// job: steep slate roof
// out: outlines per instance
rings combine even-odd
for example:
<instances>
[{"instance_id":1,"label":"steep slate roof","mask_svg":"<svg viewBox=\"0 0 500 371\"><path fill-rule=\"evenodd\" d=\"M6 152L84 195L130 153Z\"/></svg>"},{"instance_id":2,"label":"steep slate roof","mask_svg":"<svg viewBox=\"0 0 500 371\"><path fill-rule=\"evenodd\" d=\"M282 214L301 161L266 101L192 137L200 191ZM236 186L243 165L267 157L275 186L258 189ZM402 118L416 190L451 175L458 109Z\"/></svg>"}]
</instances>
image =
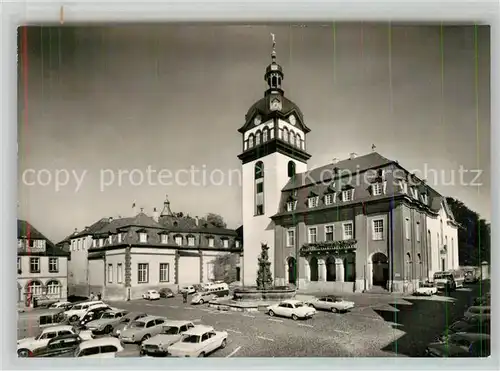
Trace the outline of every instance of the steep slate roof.
<instances>
[{"instance_id":1,"label":"steep slate roof","mask_svg":"<svg viewBox=\"0 0 500 371\"><path fill-rule=\"evenodd\" d=\"M22 254L37 256L68 256L69 253L57 247L46 237L33 226L28 222L24 220L18 219L17 224L18 239L42 240L46 241L46 252L37 252L25 251L18 251L18 255L24 255Z\"/></svg>"},{"instance_id":2,"label":"steep slate roof","mask_svg":"<svg viewBox=\"0 0 500 371\"><path fill-rule=\"evenodd\" d=\"M202 218L198 219L198 224L196 223L196 219L189 216L162 216L158 219L161 226L169 231L182 233L201 233L222 235L235 236L237 235L235 230L226 228L217 227L207 221L206 219Z\"/></svg>"}]
</instances>

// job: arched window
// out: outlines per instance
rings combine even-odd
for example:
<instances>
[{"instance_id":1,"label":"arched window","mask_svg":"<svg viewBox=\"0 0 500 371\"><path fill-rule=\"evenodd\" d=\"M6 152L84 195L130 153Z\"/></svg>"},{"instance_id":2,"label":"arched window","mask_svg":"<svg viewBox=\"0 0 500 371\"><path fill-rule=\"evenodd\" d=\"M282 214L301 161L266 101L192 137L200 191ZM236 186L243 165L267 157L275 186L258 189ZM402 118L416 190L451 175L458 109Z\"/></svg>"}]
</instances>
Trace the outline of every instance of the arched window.
<instances>
[{"instance_id":1,"label":"arched window","mask_svg":"<svg viewBox=\"0 0 500 371\"><path fill-rule=\"evenodd\" d=\"M59 298L61 295L61 286L59 282L55 280L54 280L47 282L47 295L51 297Z\"/></svg>"},{"instance_id":2,"label":"arched window","mask_svg":"<svg viewBox=\"0 0 500 371\"><path fill-rule=\"evenodd\" d=\"M408 252L406 255L406 263L407 267L406 271L406 278L407 280L411 280L411 266L412 268L411 254Z\"/></svg>"},{"instance_id":3,"label":"arched window","mask_svg":"<svg viewBox=\"0 0 500 371\"><path fill-rule=\"evenodd\" d=\"M296 137L293 131L290 131L290 143L294 145L295 147L296 145Z\"/></svg>"},{"instance_id":4,"label":"arched window","mask_svg":"<svg viewBox=\"0 0 500 371\"><path fill-rule=\"evenodd\" d=\"M28 296L37 296L42 295L43 290L43 286L41 282L37 281L31 281L27 284L26 288L26 292Z\"/></svg>"},{"instance_id":5,"label":"arched window","mask_svg":"<svg viewBox=\"0 0 500 371\"><path fill-rule=\"evenodd\" d=\"M253 147L254 145L254 135L252 134L250 134L248 138L248 144L249 148Z\"/></svg>"},{"instance_id":6,"label":"arched window","mask_svg":"<svg viewBox=\"0 0 500 371\"><path fill-rule=\"evenodd\" d=\"M303 145L302 139L299 133L297 133L296 136L296 143L297 147L301 148L302 150L302 143Z\"/></svg>"},{"instance_id":7,"label":"arched window","mask_svg":"<svg viewBox=\"0 0 500 371\"><path fill-rule=\"evenodd\" d=\"M289 161L288 163L288 167L287 171L288 175L289 178L295 176L296 174L296 166L294 162L293 161Z\"/></svg>"},{"instance_id":8,"label":"arched window","mask_svg":"<svg viewBox=\"0 0 500 371\"><path fill-rule=\"evenodd\" d=\"M326 281L335 281L337 280L336 273L336 261L334 257L333 256L329 256L326 261L326 271L327 269L326 275L327 273Z\"/></svg>"},{"instance_id":9,"label":"arched window","mask_svg":"<svg viewBox=\"0 0 500 371\"><path fill-rule=\"evenodd\" d=\"M272 78L272 87L277 87L277 78L278 77L274 76Z\"/></svg>"},{"instance_id":10,"label":"arched window","mask_svg":"<svg viewBox=\"0 0 500 371\"><path fill-rule=\"evenodd\" d=\"M355 270L355 253L350 252L344 259L344 281L347 282L355 282L356 271Z\"/></svg>"},{"instance_id":11,"label":"arched window","mask_svg":"<svg viewBox=\"0 0 500 371\"><path fill-rule=\"evenodd\" d=\"M269 130L266 126L263 130L263 142L267 142L269 137Z\"/></svg>"},{"instance_id":12,"label":"arched window","mask_svg":"<svg viewBox=\"0 0 500 371\"><path fill-rule=\"evenodd\" d=\"M418 267L417 267L419 274L419 280L422 280L423 278L423 269L421 255L419 252L417 255L417 261Z\"/></svg>"},{"instance_id":13,"label":"arched window","mask_svg":"<svg viewBox=\"0 0 500 371\"><path fill-rule=\"evenodd\" d=\"M284 141L289 142L289 132L287 128L284 128L283 133L283 139Z\"/></svg>"},{"instance_id":14,"label":"arched window","mask_svg":"<svg viewBox=\"0 0 500 371\"><path fill-rule=\"evenodd\" d=\"M318 262L317 258L313 256L310 260L309 264L310 268L310 281L315 282L319 281L318 280Z\"/></svg>"},{"instance_id":15,"label":"arched window","mask_svg":"<svg viewBox=\"0 0 500 371\"><path fill-rule=\"evenodd\" d=\"M262 161L260 161L255 164L255 212L254 210L255 215L264 215L264 165Z\"/></svg>"},{"instance_id":16,"label":"arched window","mask_svg":"<svg viewBox=\"0 0 500 371\"><path fill-rule=\"evenodd\" d=\"M258 145L260 145L262 140L261 141L262 137L262 134L260 130L256 132L255 144Z\"/></svg>"}]
</instances>

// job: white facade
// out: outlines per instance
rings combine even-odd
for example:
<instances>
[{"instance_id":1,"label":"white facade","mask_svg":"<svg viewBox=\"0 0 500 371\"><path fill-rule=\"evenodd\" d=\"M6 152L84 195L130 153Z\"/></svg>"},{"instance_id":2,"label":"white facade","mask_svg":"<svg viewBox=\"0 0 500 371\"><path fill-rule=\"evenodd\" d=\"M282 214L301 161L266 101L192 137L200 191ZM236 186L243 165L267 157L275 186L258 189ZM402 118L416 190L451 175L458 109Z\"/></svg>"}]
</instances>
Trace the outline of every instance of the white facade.
<instances>
[{"instance_id":1,"label":"white facade","mask_svg":"<svg viewBox=\"0 0 500 371\"><path fill-rule=\"evenodd\" d=\"M442 204L438 216L434 217L428 216L426 223L428 228L427 233L428 245L430 239L430 246L428 247L430 252L429 280L432 280L433 274L436 272L444 270L459 269L458 238L458 228L448 223L449 219L443 202Z\"/></svg>"},{"instance_id":2,"label":"white facade","mask_svg":"<svg viewBox=\"0 0 500 371\"><path fill-rule=\"evenodd\" d=\"M307 164L291 158L285 155L276 152L242 165L242 198L243 230L244 252L242 281L244 285L251 286L256 285L257 272L258 268L258 258L261 252L261 243L266 243L270 247L269 252L269 261L274 263L274 226L270 217L277 213L281 196L281 190L286 185L289 180L288 173L288 161L294 161L296 168L296 173L306 172L307 168ZM260 161L264 163L264 215L255 215L255 164ZM274 277L274 264L270 264L273 277Z\"/></svg>"},{"instance_id":3,"label":"white facade","mask_svg":"<svg viewBox=\"0 0 500 371\"><path fill-rule=\"evenodd\" d=\"M69 275L68 280L69 285L77 286L82 285L88 285L90 281L88 262L88 251L92 246L93 241L92 236L84 236L77 238L72 238L70 244L70 249L71 259L69 262Z\"/></svg>"}]
</instances>

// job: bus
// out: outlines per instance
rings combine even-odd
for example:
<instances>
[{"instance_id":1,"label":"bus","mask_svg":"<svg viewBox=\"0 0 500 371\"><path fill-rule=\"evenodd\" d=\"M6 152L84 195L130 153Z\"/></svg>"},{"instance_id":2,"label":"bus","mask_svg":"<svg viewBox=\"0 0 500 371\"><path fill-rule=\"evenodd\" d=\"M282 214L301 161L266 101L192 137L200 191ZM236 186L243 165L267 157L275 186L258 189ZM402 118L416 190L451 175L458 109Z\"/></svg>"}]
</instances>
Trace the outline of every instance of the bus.
<instances>
[{"instance_id":1,"label":"bus","mask_svg":"<svg viewBox=\"0 0 500 371\"><path fill-rule=\"evenodd\" d=\"M434 284L438 290L443 290L452 291L458 288L463 288L465 279L464 272L460 269L452 270L436 272L433 277Z\"/></svg>"}]
</instances>

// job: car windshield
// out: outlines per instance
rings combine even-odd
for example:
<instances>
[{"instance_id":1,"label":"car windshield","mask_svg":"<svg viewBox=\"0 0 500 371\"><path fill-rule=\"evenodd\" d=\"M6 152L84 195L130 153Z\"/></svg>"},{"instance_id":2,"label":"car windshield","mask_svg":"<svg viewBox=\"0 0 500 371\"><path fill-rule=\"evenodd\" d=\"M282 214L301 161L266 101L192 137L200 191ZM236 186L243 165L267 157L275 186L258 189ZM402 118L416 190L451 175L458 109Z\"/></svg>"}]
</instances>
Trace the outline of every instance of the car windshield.
<instances>
[{"instance_id":1,"label":"car windshield","mask_svg":"<svg viewBox=\"0 0 500 371\"><path fill-rule=\"evenodd\" d=\"M111 319L115 318L115 317L114 313L105 312L99 317L102 319Z\"/></svg>"},{"instance_id":2,"label":"car windshield","mask_svg":"<svg viewBox=\"0 0 500 371\"><path fill-rule=\"evenodd\" d=\"M305 305L303 303L297 302L299 303L294 303L295 308L303 307Z\"/></svg>"},{"instance_id":3,"label":"car windshield","mask_svg":"<svg viewBox=\"0 0 500 371\"><path fill-rule=\"evenodd\" d=\"M139 321L135 321L131 323L130 328L144 328L145 326L145 322Z\"/></svg>"},{"instance_id":4,"label":"car windshield","mask_svg":"<svg viewBox=\"0 0 500 371\"><path fill-rule=\"evenodd\" d=\"M199 335L186 335L182 340L182 342L187 343L198 343L200 338Z\"/></svg>"},{"instance_id":5,"label":"car windshield","mask_svg":"<svg viewBox=\"0 0 500 371\"><path fill-rule=\"evenodd\" d=\"M161 333L164 334L171 335L175 335L179 333L179 328L174 326L164 326Z\"/></svg>"},{"instance_id":6,"label":"car windshield","mask_svg":"<svg viewBox=\"0 0 500 371\"><path fill-rule=\"evenodd\" d=\"M78 310L82 309L82 305L76 305L72 307L72 309L77 310Z\"/></svg>"}]
</instances>

